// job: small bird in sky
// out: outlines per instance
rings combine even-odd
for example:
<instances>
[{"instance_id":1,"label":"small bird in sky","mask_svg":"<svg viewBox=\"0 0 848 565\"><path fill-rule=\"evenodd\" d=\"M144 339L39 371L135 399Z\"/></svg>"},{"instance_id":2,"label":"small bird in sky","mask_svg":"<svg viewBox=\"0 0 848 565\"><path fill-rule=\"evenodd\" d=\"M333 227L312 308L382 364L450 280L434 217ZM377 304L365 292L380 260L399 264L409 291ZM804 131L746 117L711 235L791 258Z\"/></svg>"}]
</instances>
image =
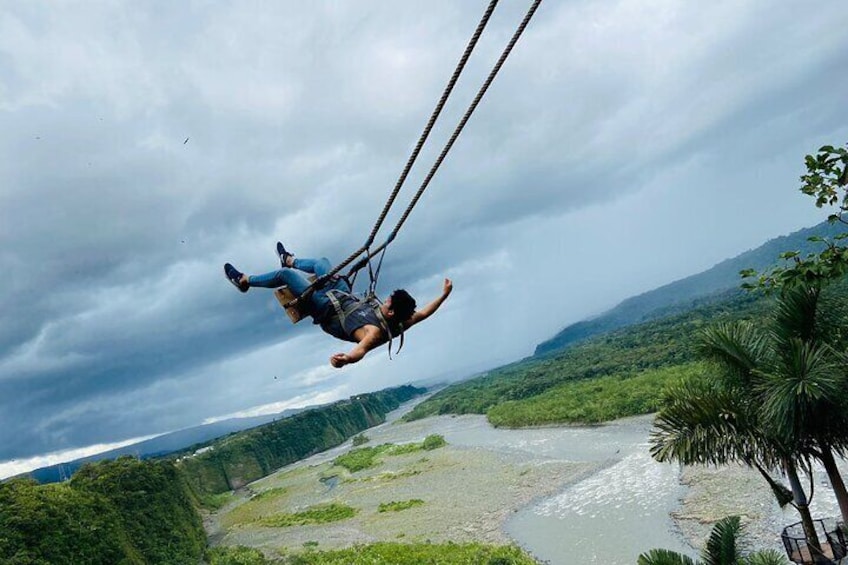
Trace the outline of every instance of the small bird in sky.
<instances>
[{"instance_id":1,"label":"small bird in sky","mask_svg":"<svg viewBox=\"0 0 848 565\"><path fill-rule=\"evenodd\" d=\"M189 137L187 137L184 142L185 145L189 140Z\"/></svg>"}]
</instances>

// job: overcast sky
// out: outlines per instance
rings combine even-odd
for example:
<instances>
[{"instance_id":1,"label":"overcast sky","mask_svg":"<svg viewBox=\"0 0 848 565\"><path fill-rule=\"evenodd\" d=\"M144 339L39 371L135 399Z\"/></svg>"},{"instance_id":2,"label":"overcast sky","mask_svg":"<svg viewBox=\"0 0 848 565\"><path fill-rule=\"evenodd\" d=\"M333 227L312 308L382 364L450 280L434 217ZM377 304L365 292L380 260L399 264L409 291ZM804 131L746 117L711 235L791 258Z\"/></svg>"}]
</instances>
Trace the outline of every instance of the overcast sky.
<instances>
[{"instance_id":1,"label":"overcast sky","mask_svg":"<svg viewBox=\"0 0 848 565\"><path fill-rule=\"evenodd\" d=\"M391 362L383 349L340 371L328 366L329 355L349 349L307 322L291 325L269 291L258 288L242 296L222 276L224 261L253 274L276 268L275 243L279 238L298 255L342 259L364 242L487 3L481 1L218 2L0 0L0 274L0 477L55 460L55 453L157 434L227 416L270 412L433 377L456 378L524 356L564 326L614 306L619 300L705 269L774 237L825 219L798 189L804 154L847 140L848 8L843 0L800 1L546 0L386 257L379 291L406 286L423 304L438 295L444 277L453 278L456 290L437 315L409 333L404 350ZM414 192L530 3L502 0L399 200Z\"/></svg>"}]
</instances>

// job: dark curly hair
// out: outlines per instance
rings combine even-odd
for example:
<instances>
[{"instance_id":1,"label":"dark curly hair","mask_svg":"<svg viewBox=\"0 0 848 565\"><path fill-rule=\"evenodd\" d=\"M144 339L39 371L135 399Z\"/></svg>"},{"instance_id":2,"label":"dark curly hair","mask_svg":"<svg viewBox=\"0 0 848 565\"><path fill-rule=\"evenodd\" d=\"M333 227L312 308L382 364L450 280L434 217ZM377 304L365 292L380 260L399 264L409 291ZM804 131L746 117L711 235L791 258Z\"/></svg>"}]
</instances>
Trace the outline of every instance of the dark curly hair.
<instances>
[{"instance_id":1,"label":"dark curly hair","mask_svg":"<svg viewBox=\"0 0 848 565\"><path fill-rule=\"evenodd\" d=\"M403 322L408 320L413 314L416 308L416 301L405 289L397 289L390 295L391 303L391 310L393 310L396 320Z\"/></svg>"}]
</instances>

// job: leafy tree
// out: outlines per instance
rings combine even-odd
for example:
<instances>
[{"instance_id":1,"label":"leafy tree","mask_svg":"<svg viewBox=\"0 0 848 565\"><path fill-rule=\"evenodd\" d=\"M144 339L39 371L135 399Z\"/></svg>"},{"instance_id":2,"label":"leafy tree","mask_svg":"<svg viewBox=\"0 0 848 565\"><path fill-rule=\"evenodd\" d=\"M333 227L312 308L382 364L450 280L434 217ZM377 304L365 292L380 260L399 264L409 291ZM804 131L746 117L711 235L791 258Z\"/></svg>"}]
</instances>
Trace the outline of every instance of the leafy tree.
<instances>
[{"instance_id":1,"label":"leafy tree","mask_svg":"<svg viewBox=\"0 0 848 565\"><path fill-rule=\"evenodd\" d=\"M702 332L701 354L720 362L723 367L712 381L689 383L670 389L666 404L658 414L651 438L651 454L660 461L676 460L686 464L704 463L717 464L738 461L757 469L769 483L781 503L785 504L790 498L785 489L768 474L768 469L781 467L790 482L792 502L800 514L808 542L812 547L820 547L809 510L807 497L799 478L799 469L808 469L810 456L819 458L825 465L842 508L847 502L844 485L833 460L833 450L842 453L846 444L846 420L844 406L846 375L837 362L837 356L826 340L829 332L818 316L820 292L817 286L786 287L778 301L773 324L766 329L744 322L717 325Z\"/></svg>"},{"instance_id":2,"label":"leafy tree","mask_svg":"<svg viewBox=\"0 0 848 565\"><path fill-rule=\"evenodd\" d=\"M713 528L709 537L701 553L701 562L697 561L685 555L665 549L655 549L639 556L637 565L783 565L787 563L786 559L776 551L770 550L746 553L744 547L740 542L743 529L739 516L731 516L718 521Z\"/></svg>"},{"instance_id":3,"label":"leafy tree","mask_svg":"<svg viewBox=\"0 0 848 565\"><path fill-rule=\"evenodd\" d=\"M848 244L843 242L848 236L848 232L844 232L829 239L814 237L809 240L825 245L822 251L802 257L798 251L786 251L780 256L790 263L761 274L750 269L742 271L742 276L756 281L744 283L746 288L763 288L771 290L801 284L828 282L842 278L848 271ZM816 154L805 156L806 173L800 177L802 183L801 192L815 198L815 205L820 208L827 207L837 209L827 217L830 223L848 224L844 216L848 209L848 149L827 145L820 148Z\"/></svg>"}]
</instances>

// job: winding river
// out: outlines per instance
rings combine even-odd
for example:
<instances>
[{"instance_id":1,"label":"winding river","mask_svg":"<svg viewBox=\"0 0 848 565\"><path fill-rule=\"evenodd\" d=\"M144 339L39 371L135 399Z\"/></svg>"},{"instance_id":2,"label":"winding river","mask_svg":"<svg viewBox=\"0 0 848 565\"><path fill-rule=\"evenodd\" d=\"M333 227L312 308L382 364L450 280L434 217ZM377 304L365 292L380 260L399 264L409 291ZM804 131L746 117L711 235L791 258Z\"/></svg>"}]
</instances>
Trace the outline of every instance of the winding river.
<instances>
[{"instance_id":1,"label":"winding river","mask_svg":"<svg viewBox=\"0 0 848 565\"><path fill-rule=\"evenodd\" d=\"M679 482L678 466L657 463L650 458L647 443L652 417L645 416L621 420L601 426L583 427L556 427L518 430L494 429L483 416L434 417L427 420L427 433L442 433L450 444L502 451L522 451L538 458L553 460L597 462L596 471L566 487L555 496L539 500L514 515L505 526L508 535L536 557L553 565L594 564L633 565L640 553L660 547L696 556L697 552L686 543L669 515L678 508L685 489ZM392 426L388 423L379 427L380 441L400 440L406 425ZM403 410L391 415L390 422L402 414Z\"/></svg>"}]
</instances>

